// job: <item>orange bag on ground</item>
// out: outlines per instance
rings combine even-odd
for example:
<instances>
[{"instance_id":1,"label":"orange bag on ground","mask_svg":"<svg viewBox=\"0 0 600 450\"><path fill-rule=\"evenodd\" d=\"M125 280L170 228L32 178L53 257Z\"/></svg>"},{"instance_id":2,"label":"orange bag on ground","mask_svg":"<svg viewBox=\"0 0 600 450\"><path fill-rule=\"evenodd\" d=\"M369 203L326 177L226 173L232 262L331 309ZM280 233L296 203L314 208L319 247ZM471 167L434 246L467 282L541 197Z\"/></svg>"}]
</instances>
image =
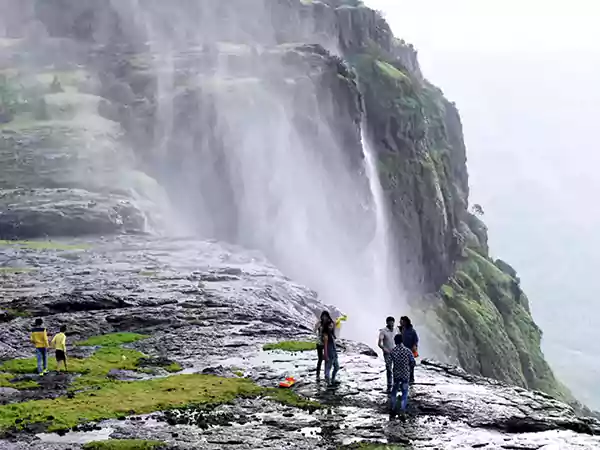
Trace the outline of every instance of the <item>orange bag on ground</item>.
<instances>
[{"instance_id":1,"label":"orange bag on ground","mask_svg":"<svg viewBox=\"0 0 600 450\"><path fill-rule=\"evenodd\" d=\"M295 384L296 382L295 378L293 377L287 377L285 380L285 381L279 383L279 387L285 388L289 388Z\"/></svg>"}]
</instances>

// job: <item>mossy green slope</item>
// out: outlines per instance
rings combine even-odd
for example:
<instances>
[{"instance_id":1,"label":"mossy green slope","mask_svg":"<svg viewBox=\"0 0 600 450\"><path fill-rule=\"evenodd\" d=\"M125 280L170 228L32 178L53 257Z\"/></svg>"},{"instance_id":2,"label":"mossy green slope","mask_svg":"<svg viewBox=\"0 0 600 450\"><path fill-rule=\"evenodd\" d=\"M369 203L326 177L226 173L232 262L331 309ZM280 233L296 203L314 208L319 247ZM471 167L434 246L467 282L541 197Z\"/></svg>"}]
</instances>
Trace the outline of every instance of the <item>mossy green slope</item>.
<instances>
[{"instance_id":1,"label":"mossy green slope","mask_svg":"<svg viewBox=\"0 0 600 450\"><path fill-rule=\"evenodd\" d=\"M460 362L466 369L484 375L511 382L520 386L538 389L565 400L571 400L570 394L555 378L541 351L541 331L532 318L527 298L520 288L518 281L497 267L491 259L471 249L465 249L466 257L460 264L454 277L440 290L444 301L438 309L439 315L445 319L447 335L454 339Z\"/></svg>"}]
</instances>

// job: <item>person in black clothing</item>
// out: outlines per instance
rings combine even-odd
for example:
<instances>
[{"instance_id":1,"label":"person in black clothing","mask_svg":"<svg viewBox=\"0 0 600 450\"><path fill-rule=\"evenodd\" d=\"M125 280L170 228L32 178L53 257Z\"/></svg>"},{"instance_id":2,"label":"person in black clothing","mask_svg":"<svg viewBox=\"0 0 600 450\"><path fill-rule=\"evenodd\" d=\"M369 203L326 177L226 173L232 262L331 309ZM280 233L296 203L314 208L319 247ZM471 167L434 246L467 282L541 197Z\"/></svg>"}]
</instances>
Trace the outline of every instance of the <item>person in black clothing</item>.
<instances>
[{"instance_id":1,"label":"person in black clothing","mask_svg":"<svg viewBox=\"0 0 600 450\"><path fill-rule=\"evenodd\" d=\"M320 318L315 325L314 330L317 336L317 343L316 347L318 360L317 363L317 379L320 379L321 370L322 364L324 360L324 347L323 338L322 325L323 321L330 315L327 311L322 311Z\"/></svg>"},{"instance_id":2,"label":"person in black clothing","mask_svg":"<svg viewBox=\"0 0 600 450\"><path fill-rule=\"evenodd\" d=\"M336 376L339 370L339 364L336 346L335 323L328 312L323 311L319 332L323 342L323 355L325 363L325 379L328 386L334 386L340 383L336 380Z\"/></svg>"},{"instance_id":3,"label":"person in black clothing","mask_svg":"<svg viewBox=\"0 0 600 450\"><path fill-rule=\"evenodd\" d=\"M412 351L413 357L418 357L418 346L419 340L418 335L412 324L410 318L406 316L402 316L400 320L401 324L400 327L400 331L402 338L402 342L405 347ZM414 364L411 368L409 383L414 384Z\"/></svg>"}]
</instances>

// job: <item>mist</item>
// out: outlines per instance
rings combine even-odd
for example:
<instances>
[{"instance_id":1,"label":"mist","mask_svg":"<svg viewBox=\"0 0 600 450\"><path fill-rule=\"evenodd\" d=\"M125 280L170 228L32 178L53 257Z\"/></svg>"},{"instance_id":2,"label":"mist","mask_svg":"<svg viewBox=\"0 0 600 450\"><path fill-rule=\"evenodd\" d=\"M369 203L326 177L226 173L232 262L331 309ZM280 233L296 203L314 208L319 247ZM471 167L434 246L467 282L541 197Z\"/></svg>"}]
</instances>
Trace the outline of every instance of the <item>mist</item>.
<instances>
[{"instance_id":1,"label":"mist","mask_svg":"<svg viewBox=\"0 0 600 450\"><path fill-rule=\"evenodd\" d=\"M450 2L431 0L416 2L400 0L368 0L367 5L383 12L397 36L413 43L418 50L425 77L442 88L449 99L457 103L463 121L468 152L471 193L471 204L480 202L485 212L484 219L489 228L491 252L515 266L531 302L534 318L544 331L543 350L558 376L580 400L594 408L600 408L600 391L596 388L600 375L600 351L596 343L599 338L600 304L596 298L595 272L600 263L600 210L597 206L600 179L597 174L600 161L600 151L595 133L600 97L597 74L600 69L600 32L595 25L600 17L600 6L591 1L560 2L556 1L460 1Z\"/></svg>"}]
</instances>

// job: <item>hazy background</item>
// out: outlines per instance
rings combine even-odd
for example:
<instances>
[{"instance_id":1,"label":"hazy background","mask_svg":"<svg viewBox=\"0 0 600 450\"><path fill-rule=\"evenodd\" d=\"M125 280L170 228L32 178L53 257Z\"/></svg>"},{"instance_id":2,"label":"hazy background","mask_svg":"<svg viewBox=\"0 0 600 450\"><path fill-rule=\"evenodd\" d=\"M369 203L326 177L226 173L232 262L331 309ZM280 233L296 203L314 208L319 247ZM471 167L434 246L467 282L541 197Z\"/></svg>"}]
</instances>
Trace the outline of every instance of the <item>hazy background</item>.
<instances>
[{"instance_id":1,"label":"hazy background","mask_svg":"<svg viewBox=\"0 0 600 450\"><path fill-rule=\"evenodd\" d=\"M463 121L468 151L472 203L482 203L490 233L491 252L496 256L507 260L518 270L525 290L531 300L534 317L544 332L544 351L557 374L579 398L593 408L600 409L600 308L598 283L600 264L600 209L597 202L600 184L600 145L596 130L600 130L599 108L600 104L600 30L600 3L593 0L550 1L526 0L365 0L369 6L383 11L395 33L418 47L424 74L458 104Z\"/></svg>"}]
</instances>

